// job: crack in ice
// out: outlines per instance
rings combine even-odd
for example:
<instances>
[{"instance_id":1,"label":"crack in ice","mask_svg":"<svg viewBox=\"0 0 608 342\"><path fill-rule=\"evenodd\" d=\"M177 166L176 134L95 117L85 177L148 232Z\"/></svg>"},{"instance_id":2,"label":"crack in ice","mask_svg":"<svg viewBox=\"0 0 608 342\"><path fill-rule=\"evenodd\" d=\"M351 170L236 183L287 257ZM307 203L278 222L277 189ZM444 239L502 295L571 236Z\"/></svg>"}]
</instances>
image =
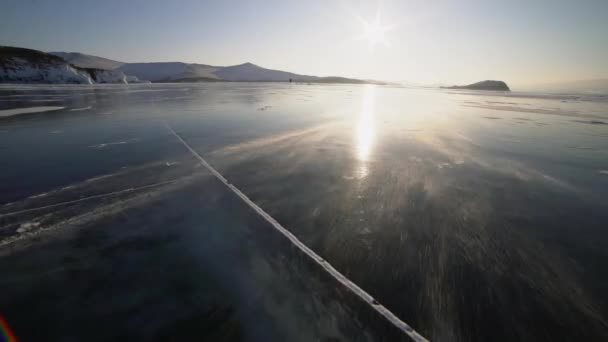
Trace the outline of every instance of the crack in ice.
<instances>
[{"instance_id":1,"label":"crack in ice","mask_svg":"<svg viewBox=\"0 0 608 342\"><path fill-rule=\"evenodd\" d=\"M165 121L165 126L171 134L175 136L190 153L214 176L219 180L256 212L299 249L341 284L352 292L369 305L373 309L413 340L418 342L427 341L424 337L419 334L406 323L400 319L388 309L382 305L368 293L353 282L337 270L328 262L302 242L294 235L290 231L284 227L231 183L219 172L213 167L197 152Z\"/></svg>"}]
</instances>

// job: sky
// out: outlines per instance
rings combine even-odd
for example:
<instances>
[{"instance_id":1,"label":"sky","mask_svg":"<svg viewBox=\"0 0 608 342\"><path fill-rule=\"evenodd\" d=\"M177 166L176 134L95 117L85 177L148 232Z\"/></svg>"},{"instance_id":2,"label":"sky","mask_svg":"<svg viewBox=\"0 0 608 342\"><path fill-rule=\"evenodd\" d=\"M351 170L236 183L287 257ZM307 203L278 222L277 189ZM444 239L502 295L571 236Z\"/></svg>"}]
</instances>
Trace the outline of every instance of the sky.
<instances>
[{"instance_id":1,"label":"sky","mask_svg":"<svg viewBox=\"0 0 608 342\"><path fill-rule=\"evenodd\" d=\"M523 85L590 79L608 78L608 0L567 1L557 0L443 0L397 0L393 1L299 0L202 1L112 0L0 0L0 45L18 46L46 51L76 51L128 62L179 61L223 66L250 62L264 67L311 75L328 76L332 75L420 84L464 84L486 79L501 79L510 84Z\"/></svg>"}]
</instances>

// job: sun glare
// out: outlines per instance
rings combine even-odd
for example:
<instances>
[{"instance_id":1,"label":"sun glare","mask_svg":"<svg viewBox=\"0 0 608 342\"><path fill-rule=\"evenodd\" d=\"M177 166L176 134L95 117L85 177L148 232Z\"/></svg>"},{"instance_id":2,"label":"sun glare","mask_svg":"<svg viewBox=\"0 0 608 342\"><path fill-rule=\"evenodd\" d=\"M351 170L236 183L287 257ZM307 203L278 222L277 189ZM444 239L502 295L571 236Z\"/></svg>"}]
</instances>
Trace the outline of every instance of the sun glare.
<instances>
[{"instance_id":1,"label":"sun glare","mask_svg":"<svg viewBox=\"0 0 608 342\"><path fill-rule=\"evenodd\" d=\"M380 12L377 12L375 19L371 22L369 22L360 17L356 18L363 24L363 34L357 37L357 39L367 41L369 45L370 50L374 50L377 45L381 44L386 47L390 47L390 43L386 35L388 31L392 30L392 27L382 23L381 18Z\"/></svg>"}]
</instances>

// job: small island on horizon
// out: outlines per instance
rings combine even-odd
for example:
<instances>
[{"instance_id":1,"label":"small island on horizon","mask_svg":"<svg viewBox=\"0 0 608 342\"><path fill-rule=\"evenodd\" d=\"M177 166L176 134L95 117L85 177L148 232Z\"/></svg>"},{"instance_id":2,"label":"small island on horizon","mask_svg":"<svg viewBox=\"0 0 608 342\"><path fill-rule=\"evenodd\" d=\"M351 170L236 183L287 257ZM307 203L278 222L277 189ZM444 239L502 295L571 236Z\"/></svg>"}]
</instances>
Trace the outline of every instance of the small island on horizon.
<instances>
[{"instance_id":1,"label":"small island on horizon","mask_svg":"<svg viewBox=\"0 0 608 342\"><path fill-rule=\"evenodd\" d=\"M507 84L503 81L495 80L486 80L467 85L459 86L455 85L455 86L440 87L446 89L456 89L479 90L503 91L511 91Z\"/></svg>"}]
</instances>

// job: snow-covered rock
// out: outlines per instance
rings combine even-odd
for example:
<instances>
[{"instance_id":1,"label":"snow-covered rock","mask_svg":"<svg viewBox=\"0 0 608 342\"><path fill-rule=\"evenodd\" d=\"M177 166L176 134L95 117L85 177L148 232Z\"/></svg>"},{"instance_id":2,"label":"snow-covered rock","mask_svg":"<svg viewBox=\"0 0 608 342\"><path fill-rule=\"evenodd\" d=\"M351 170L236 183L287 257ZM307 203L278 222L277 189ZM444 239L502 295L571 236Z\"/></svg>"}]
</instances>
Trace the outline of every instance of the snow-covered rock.
<instances>
[{"instance_id":1,"label":"snow-covered rock","mask_svg":"<svg viewBox=\"0 0 608 342\"><path fill-rule=\"evenodd\" d=\"M0 62L0 82L11 83L53 83L92 84L93 80L86 72L78 70L66 63L31 63L30 61L17 57L3 58Z\"/></svg>"},{"instance_id":2,"label":"snow-covered rock","mask_svg":"<svg viewBox=\"0 0 608 342\"><path fill-rule=\"evenodd\" d=\"M0 83L55 83L60 84L71 83L82 84L105 83L111 83L126 84L130 82L135 83L146 83L147 81L140 80L135 76L128 76L123 72L119 70L108 70L97 68L87 68L73 65L69 63L61 57L35 50L20 48L0 46Z\"/></svg>"},{"instance_id":3,"label":"snow-covered rock","mask_svg":"<svg viewBox=\"0 0 608 342\"><path fill-rule=\"evenodd\" d=\"M88 69L88 70L92 77L95 83L119 83L126 84L128 83L127 76L123 72L115 70Z\"/></svg>"},{"instance_id":4,"label":"snow-covered rock","mask_svg":"<svg viewBox=\"0 0 608 342\"><path fill-rule=\"evenodd\" d=\"M141 83L150 83L150 81L144 80L140 80L137 76L127 75L119 70L112 70L90 69L85 69L90 75L95 83L111 83L118 84Z\"/></svg>"}]
</instances>

